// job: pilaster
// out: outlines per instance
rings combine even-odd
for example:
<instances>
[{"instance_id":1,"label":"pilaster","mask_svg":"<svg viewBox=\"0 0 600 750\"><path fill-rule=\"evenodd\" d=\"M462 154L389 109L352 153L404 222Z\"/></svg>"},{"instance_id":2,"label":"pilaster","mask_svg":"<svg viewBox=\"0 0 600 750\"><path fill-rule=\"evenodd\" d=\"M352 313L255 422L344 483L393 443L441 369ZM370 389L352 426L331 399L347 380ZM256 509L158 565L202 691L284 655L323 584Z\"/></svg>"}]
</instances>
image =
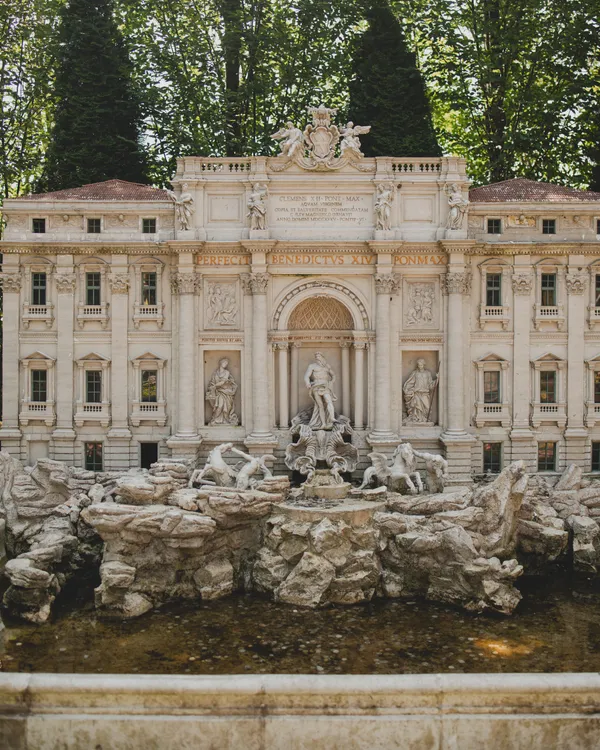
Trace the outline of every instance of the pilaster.
<instances>
[{"instance_id":1,"label":"pilaster","mask_svg":"<svg viewBox=\"0 0 600 750\"><path fill-rule=\"evenodd\" d=\"M5 256L3 266L3 272L0 276L0 285L3 291L3 347L4 351L3 364L2 417L2 427L0 431L0 440L2 444L2 449L7 451L13 458L21 459L20 448L22 435L19 425L18 417L20 400L19 395L19 365L20 357L19 344L20 296L22 285L22 279L19 267L19 256Z\"/></svg>"},{"instance_id":2,"label":"pilaster","mask_svg":"<svg viewBox=\"0 0 600 750\"><path fill-rule=\"evenodd\" d=\"M111 292L111 417L111 428L108 432L105 450L105 466L107 470L127 469L130 465L130 444L132 435L128 425L129 409L128 390L128 362L129 294L130 282L126 256L114 255L112 259L112 267L108 282Z\"/></svg>"},{"instance_id":3,"label":"pilaster","mask_svg":"<svg viewBox=\"0 0 600 750\"><path fill-rule=\"evenodd\" d=\"M582 270L586 259L582 256L570 256L569 261L569 270L565 279L568 301L567 385L567 428L565 432L566 454L567 464L574 463L586 469L586 452L587 430L584 426L584 354L585 308L588 275Z\"/></svg>"},{"instance_id":4,"label":"pilaster","mask_svg":"<svg viewBox=\"0 0 600 750\"><path fill-rule=\"evenodd\" d=\"M56 383L56 427L52 434L51 457L71 464L75 463L74 446L76 434L73 428L74 380L73 364L74 360L74 307L76 280L72 255L59 255L57 259L57 272L55 278L57 293L57 312L56 316L57 332Z\"/></svg>"}]
</instances>

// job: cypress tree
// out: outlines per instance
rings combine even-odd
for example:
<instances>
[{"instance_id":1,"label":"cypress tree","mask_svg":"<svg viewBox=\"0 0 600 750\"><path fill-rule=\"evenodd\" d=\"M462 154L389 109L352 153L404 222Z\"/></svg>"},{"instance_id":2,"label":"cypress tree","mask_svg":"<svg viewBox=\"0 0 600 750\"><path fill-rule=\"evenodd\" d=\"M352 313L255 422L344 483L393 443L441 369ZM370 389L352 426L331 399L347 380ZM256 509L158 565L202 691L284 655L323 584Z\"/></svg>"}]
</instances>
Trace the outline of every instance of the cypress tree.
<instances>
[{"instance_id":1,"label":"cypress tree","mask_svg":"<svg viewBox=\"0 0 600 750\"><path fill-rule=\"evenodd\" d=\"M371 125L371 132L360 139L366 156L440 156L441 152L433 127L430 107L421 75L416 65L416 55L408 49L400 24L385 0L375 0L366 4L365 15L368 25L359 42L353 58L353 79L350 83L350 95L349 114L351 120L361 125Z\"/></svg>"},{"instance_id":2,"label":"cypress tree","mask_svg":"<svg viewBox=\"0 0 600 750\"><path fill-rule=\"evenodd\" d=\"M139 138L140 104L132 82L130 62L123 38L114 19L112 0L70 0L61 12L58 54L54 95L56 102L55 123L46 155L45 172L40 187L47 190L57 190L115 178L139 182L145 179L145 162Z\"/></svg>"}]
</instances>

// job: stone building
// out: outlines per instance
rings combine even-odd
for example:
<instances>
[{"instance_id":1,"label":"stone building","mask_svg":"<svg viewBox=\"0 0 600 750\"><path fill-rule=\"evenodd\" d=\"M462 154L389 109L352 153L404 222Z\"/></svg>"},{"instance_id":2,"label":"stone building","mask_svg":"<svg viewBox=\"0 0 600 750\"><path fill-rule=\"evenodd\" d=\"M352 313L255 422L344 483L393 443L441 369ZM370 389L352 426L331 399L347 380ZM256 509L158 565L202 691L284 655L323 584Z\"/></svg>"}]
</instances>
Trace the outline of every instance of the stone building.
<instances>
[{"instance_id":1,"label":"stone building","mask_svg":"<svg viewBox=\"0 0 600 750\"><path fill-rule=\"evenodd\" d=\"M280 471L292 417L311 403L303 375L318 350L335 372L336 411L350 417L363 468L371 449L389 453L401 439L448 457L453 483L463 483L473 473L496 470L514 459L524 459L531 470L559 471L572 461L587 471L600 469L600 195L519 178L470 190L462 158L363 158L355 136L333 135L329 117L315 112L310 140L294 151L298 129L280 131L282 155L272 158L180 158L172 192L115 180L68 190L7 200L2 208L6 226L0 249L3 255L4 337L2 448L29 464L44 456L91 468L118 469L149 464L161 456L201 458L216 444L229 440L252 453L275 453ZM409 407L404 384L417 369L429 383L420 413Z\"/></svg>"}]
</instances>

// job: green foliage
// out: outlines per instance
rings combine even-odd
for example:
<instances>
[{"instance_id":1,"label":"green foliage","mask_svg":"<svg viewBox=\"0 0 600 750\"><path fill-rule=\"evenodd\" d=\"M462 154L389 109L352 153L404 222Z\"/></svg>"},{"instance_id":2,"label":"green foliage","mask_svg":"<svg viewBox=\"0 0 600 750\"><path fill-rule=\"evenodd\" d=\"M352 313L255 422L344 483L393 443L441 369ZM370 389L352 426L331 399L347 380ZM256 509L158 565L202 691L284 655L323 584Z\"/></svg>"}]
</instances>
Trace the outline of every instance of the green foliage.
<instances>
[{"instance_id":1,"label":"green foliage","mask_svg":"<svg viewBox=\"0 0 600 750\"><path fill-rule=\"evenodd\" d=\"M392 12L386 0L377 0L373 3L368 2L365 11L368 26L358 43L353 62L353 79L350 83L349 117L357 124L371 124L371 132L361 138L365 156L439 156L441 152L433 129L431 112L421 75L416 66L416 55L408 49L400 23Z\"/></svg>"},{"instance_id":2,"label":"green foliage","mask_svg":"<svg viewBox=\"0 0 600 750\"><path fill-rule=\"evenodd\" d=\"M39 174L39 169L48 140L48 131L51 118L52 54L57 12L63 0L1 0L0 10L0 199L30 191Z\"/></svg>"},{"instance_id":3,"label":"green foliage","mask_svg":"<svg viewBox=\"0 0 600 750\"><path fill-rule=\"evenodd\" d=\"M520 176L584 186L588 183L592 166L586 155L591 138L590 123L587 113L594 81L593 68L599 57L598 0L395 0L395 10L410 20L413 44L418 51L420 66L429 86L435 113L435 121L444 150L468 157L470 171L476 182L482 183Z\"/></svg>"},{"instance_id":4,"label":"green foliage","mask_svg":"<svg viewBox=\"0 0 600 750\"><path fill-rule=\"evenodd\" d=\"M131 81L131 66L125 44L113 18L112 0L70 0L61 11L58 58L54 94L56 102L55 121L47 153L42 185L46 190L56 190L114 178L142 182L145 178L144 158L141 151L138 127L141 117L137 93Z\"/></svg>"}]
</instances>

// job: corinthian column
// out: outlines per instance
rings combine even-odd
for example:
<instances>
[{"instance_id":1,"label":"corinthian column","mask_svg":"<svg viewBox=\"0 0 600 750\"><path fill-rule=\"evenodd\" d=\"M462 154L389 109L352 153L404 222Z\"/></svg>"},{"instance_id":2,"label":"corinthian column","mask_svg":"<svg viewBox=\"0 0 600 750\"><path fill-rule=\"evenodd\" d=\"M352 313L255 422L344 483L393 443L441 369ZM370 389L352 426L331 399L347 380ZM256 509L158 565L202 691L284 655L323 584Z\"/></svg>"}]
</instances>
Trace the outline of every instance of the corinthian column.
<instances>
[{"instance_id":1,"label":"corinthian column","mask_svg":"<svg viewBox=\"0 0 600 750\"><path fill-rule=\"evenodd\" d=\"M200 276L195 274L193 255L188 253L179 255L178 271L171 278L172 293L178 301L178 353L177 404L176 421L177 429L176 434L167 441L167 445L171 448L173 457L190 459L195 463L201 439L197 431L196 402L196 390L197 356L195 340L196 325L195 316L195 293Z\"/></svg>"},{"instance_id":2,"label":"corinthian column","mask_svg":"<svg viewBox=\"0 0 600 750\"><path fill-rule=\"evenodd\" d=\"M471 292L471 273L462 265L462 258L451 264L443 282L443 288L448 300L446 321L447 331L447 363L446 374L447 412L446 427L441 439L446 447L446 456L450 465L449 469L451 477L449 484L467 484L471 482L471 445L474 439L466 432L465 389L468 385L468 380L464 375L465 322L463 312L463 301Z\"/></svg>"},{"instance_id":3,"label":"corinthian column","mask_svg":"<svg viewBox=\"0 0 600 750\"><path fill-rule=\"evenodd\" d=\"M391 415L391 354L390 331L390 303L392 295L397 291L398 281L391 272L375 275L376 305L375 373L375 387L374 391L375 401L373 430L368 439L371 445L397 442L398 438L391 429L392 422Z\"/></svg>"},{"instance_id":4,"label":"corinthian column","mask_svg":"<svg viewBox=\"0 0 600 750\"><path fill-rule=\"evenodd\" d=\"M9 267L7 261L14 261L18 264L18 256L4 256L4 272L0 277L0 285L3 291L3 342L4 352L3 369L2 414L3 419L0 434L2 449L7 451L15 458L20 459L20 448L21 432L19 428L18 413L20 400L19 395L19 320L20 294L22 282L18 266L14 267Z\"/></svg>"},{"instance_id":5,"label":"corinthian column","mask_svg":"<svg viewBox=\"0 0 600 750\"><path fill-rule=\"evenodd\" d=\"M252 431L245 443L251 451L262 452L273 449L277 442L271 431L268 378L267 303L266 297L269 279L269 273L251 273L248 277L247 285L252 295L252 382L253 398Z\"/></svg>"},{"instance_id":6,"label":"corinthian column","mask_svg":"<svg viewBox=\"0 0 600 750\"><path fill-rule=\"evenodd\" d=\"M279 395L279 426L282 428L287 428L289 424L289 397L288 374L288 348L289 346L287 342L276 343L275 348L278 352Z\"/></svg>"}]
</instances>

